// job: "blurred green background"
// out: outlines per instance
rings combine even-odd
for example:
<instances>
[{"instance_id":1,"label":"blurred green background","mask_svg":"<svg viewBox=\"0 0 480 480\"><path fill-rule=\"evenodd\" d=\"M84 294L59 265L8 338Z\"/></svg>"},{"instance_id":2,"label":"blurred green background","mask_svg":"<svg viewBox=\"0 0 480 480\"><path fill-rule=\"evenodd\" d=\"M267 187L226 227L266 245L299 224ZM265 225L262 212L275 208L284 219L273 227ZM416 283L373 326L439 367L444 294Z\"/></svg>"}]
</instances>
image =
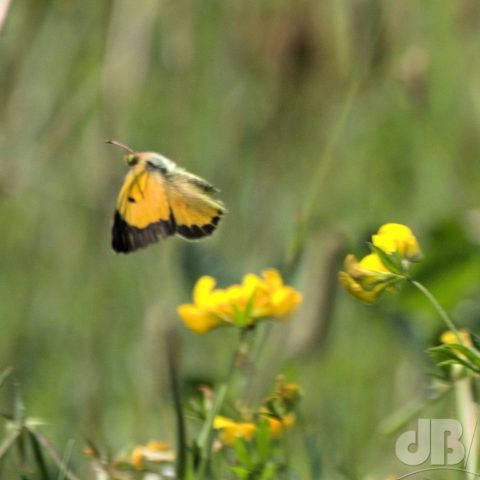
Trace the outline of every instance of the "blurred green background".
<instances>
[{"instance_id":1,"label":"blurred green background","mask_svg":"<svg viewBox=\"0 0 480 480\"><path fill-rule=\"evenodd\" d=\"M384 479L390 473L409 472L394 456L395 432L385 436L380 431L384 421L413 401L427 398L434 365L423 351L437 341L442 324L426 301L410 288L372 308L363 306L337 288L336 274L345 253L366 254L365 240L383 223L396 220L414 228L426 258L416 271L461 325L480 327L480 171L478 158L480 110L480 4L475 0L310 0L142 0L13 0L0 34L0 252L0 370L12 365L29 414L47 420L44 430L60 450L73 438L72 467L88 479L89 468L81 453L84 435L114 451L153 438L174 441L171 399L165 367L164 332L178 329L177 360L186 394L199 382L214 382L223 376L236 337L224 329L200 338L187 330L176 316L176 305L190 301L192 286L199 275L209 273L223 286L272 265L284 269L289 281L305 294L305 304L289 324L274 326L257 371L256 396L263 396L280 370L305 387L304 414L311 445L323 465L317 479ZM103 142L113 137L137 150L156 150L219 187L229 213L211 239L196 243L174 238L128 256L115 255L110 248L110 227L117 194L126 171L121 151ZM296 478L309 478L305 449L299 435L292 446ZM422 412L421 418L454 416L451 394ZM0 391L2 411L11 407L13 380Z\"/></svg>"}]
</instances>

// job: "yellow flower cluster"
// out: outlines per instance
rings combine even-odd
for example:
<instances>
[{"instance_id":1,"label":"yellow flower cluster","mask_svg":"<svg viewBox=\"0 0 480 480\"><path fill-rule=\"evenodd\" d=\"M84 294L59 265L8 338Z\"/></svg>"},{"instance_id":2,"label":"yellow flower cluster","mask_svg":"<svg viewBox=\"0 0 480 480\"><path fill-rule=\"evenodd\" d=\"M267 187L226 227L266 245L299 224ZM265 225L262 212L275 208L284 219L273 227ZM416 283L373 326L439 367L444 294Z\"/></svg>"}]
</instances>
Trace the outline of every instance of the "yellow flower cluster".
<instances>
[{"instance_id":1,"label":"yellow flower cluster","mask_svg":"<svg viewBox=\"0 0 480 480\"><path fill-rule=\"evenodd\" d=\"M254 324L259 320L265 318L279 318L287 316L293 312L302 301L302 295L291 287L285 285L279 272L274 269L268 269L263 272L261 277L254 274L248 274L244 276L242 284L236 284L224 289L215 289L216 283L215 278L208 276L202 276L197 282L193 291L193 304L183 304L178 307L177 312L188 328L199 334L203 334L215 328L223 326L235 326L241 328L245 328Z\"/></svg>"},{"instance_id":2,"label":"yellow flower cluster","mask_svg":"<svg viewBox=\"0 0 480 480\"><path fill-rule=\"evenodd\" d=\"M213 428L221 431L219 438L222 444L230 446L234 444L236 437L250 442L258 428L258 424L251 422L237 422L229 418L221 416L217 416L214 421ZM295 419L293 415L289 414L282 418L271 417L267 413L260 415L259 419L264 419L268 422L268 426L271 433L272 437L278 437L283 433L286 428L292 427L295 423Z\"/></svg>"},{"instance_id":3,"label":"yellow flower cluster","mask_svg":"<svg viewBox=\"0 0 480 480\"><path fill-rule=\"evenodd\" d=\"M349 293L366 303L370 304L374 303L383 291L394 291L397 283L405 279L412 262L418 260L422 255L416 238L409 227L395 223L389 223L382 226L372 238L372 252L359 261L351 254L347 255L344 265L346 270L339 273L339 280Z\"/></svg>"},{"instance_id":4,"label":"yellow flower cluster","mask_svg":"<svg viewBox=\"0 0 480 480\"><path fill-rule=\"evenodd\" d=\"M286 383L283 375L278 375L275 390L273 394L266 398L258 410L256 417L258 421L254 422L250 418L246 421L237 422L229 418L221 416L217 416L214 420L213 428L220 431L219 439L223 445L234 445L236 437L250 442L254 436L259 427L260 422L266 422L272 437L278 437L284 433L285 429L292 427L295 423L295 417L293 413L296 404L302 395L302 390L296 383ZM249 416L244 414L243 417Z\"/></svg>"},{"instance_id":5,"label":"yellow flower cluster","mask_svg":"<svg viewBox=\"0 0 480 480\"><path fill-rule=\"evenodd\" d=\"M220 431L220 441L226 445L233 445L237 437L248 441L252 439L257 428L254 422L237 422L229 418L221 416L218 416L214 418L213 428Z\"/></svg>"}]
</instances>

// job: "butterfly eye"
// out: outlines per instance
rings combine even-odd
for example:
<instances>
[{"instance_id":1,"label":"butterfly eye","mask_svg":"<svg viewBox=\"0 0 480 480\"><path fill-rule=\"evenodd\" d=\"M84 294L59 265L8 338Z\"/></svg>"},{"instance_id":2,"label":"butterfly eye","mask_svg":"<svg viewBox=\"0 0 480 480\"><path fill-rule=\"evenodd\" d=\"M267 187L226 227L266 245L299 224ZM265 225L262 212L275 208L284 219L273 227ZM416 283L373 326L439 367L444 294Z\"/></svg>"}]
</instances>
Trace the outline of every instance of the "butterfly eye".
<instances>
[{"instance_id":1,"label":"butterfly eye","mask_svg":"<svg viewBox=\"0 0 480 480\"><path fill-rule=\"evenodd\" d=\"M129 153L125 155L125 160L127 164L127 165L132 166L137 164L138 162L138 157L136 154L132 153Z\"/></svg>"}]
</instances>

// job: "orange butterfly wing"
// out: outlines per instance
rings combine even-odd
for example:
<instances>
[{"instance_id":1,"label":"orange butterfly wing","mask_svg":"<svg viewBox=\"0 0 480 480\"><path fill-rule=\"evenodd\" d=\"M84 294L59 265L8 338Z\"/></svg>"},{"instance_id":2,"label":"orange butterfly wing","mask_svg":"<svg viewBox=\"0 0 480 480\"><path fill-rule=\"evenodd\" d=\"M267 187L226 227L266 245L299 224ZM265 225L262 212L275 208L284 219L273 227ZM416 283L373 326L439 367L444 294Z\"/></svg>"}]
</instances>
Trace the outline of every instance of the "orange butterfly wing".
<instances>
[{"instance_id":1,"label":"orange butterfly wing","mask_svg":"<svg viewBox=\"0 0 480 480\"><path fill-rule=\"evenodd\" d=\"M215 189L202 179L182 170L177 173L173 173L170 177L167 183L167 188L170 208L175 222L176 233L181 236L187 239L199 239L213 233L217 226L221 217L226 211L222 203L210 197L209 194Z\"/></svg>"},{"instance_id":2,"label":"orange butterfly wing","mask_svg":"<svg viewBox=\"0 0 480 480\"><path fill-rule=\"evenodd\" d=\"M151 169L142 161L130 168L119 195L112 230L112 247L116 252L127 253L146 246L157 241L161 237L169 236L175 234L175 223L170 210L165 180L161 174Z\"/></svg>"}]
</instances>

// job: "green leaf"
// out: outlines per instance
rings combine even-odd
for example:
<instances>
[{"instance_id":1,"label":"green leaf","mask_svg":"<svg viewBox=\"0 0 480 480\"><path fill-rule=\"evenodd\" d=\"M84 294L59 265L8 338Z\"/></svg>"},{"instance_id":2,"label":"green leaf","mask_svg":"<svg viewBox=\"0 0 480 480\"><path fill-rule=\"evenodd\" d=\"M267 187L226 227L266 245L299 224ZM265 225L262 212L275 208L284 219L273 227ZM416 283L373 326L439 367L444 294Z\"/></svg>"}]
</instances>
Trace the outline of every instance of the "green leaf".
<instances>
[{"instance_id":1,"label":"green leaf","mask_svg":"<svg viewBox=\"0 0 480 480\"><path fill-rule=\"evenodd\" d=\"M245 441L237 436L234 443L234 450L237 458L240 463L248 469L252 469L253 464L248 447Z\"/></svg>"},{"instance_id":2,"label":"green leaf","mask_svg":"<svg viewBox=\"0 0 480 480\"><path fill-rule=\"evenodd\" d=\"M277 470L277 465L274 463L268 463L264 468L259 479L260 480L269 480L273 478Z\"/></svg>"},{"instance_id":3,"label":"green leaf","mask_svg":"<svg viewBox=\"0 0 480 480\"><path fill-rule=\"evenodd\" d=\"M239 327L242 328L249 326L252 322L252 314L254 305L255 291L250 298L245 308L246 309L241 309L234 303L232 303L232 306L234 314L234 324Z\"/></svg>"},{"instance_id":4,"label":"green leaf","mask_svg":"<svg viewBox=\"0 0 480 480\"><path fill-rule=\"evenodd\" d=\"M271 431L269 427L268 421L266 419L262 419L258 424L256 435L256 445L258 458L261 463L266 463L269 457L270 452L271 440Z\"/></svg>"},{"instance_id":5,"label":"green leaf","mask_svg":"<svg viewBox=\"0 0 480 480\"><path fill-rule=\"evenodd\" d=\"M469 332L470 336L471 339L474 346L477 350L480 350L480 336L472 332Z\"/></svg>"},{"instance_id":6,"label":"green leaf","mask_svg":"<svg viewBox=\"0 0 480 480\"><path fill-rule=\"evenodd\" d=\"M236 466L231 468L232 472L236 475L236 477L242 480L244 480L248 479L250 475L250 471L244 467Z\"/></svg>"},{"instance_id":7,"label":"green leaf","mask_svg":"<svg viewBox=\"0 0 480 480\"><path fill-rule=\"evenodd\" d=\"M402 264L400 256L395 252L391 254L387 253L381 249L370 243L369 242L369 246L372 252L378 255L380 259L386 268L391 272L398 275L403 275L406 273Z\"/></svg>"},{"instance_id":8,"label":"green leaf","mask_svg":"<svg viewBox=\"0 0 480 480\"><path fill-rule=\"evenodd\" d=\"M480 358L477 352L472 349L459 344L445 344L447 345L442 345L428 349L427 351L440 366L444 365L459 364L477 373L480 373Z\"/></svg>"}]
</instances>

